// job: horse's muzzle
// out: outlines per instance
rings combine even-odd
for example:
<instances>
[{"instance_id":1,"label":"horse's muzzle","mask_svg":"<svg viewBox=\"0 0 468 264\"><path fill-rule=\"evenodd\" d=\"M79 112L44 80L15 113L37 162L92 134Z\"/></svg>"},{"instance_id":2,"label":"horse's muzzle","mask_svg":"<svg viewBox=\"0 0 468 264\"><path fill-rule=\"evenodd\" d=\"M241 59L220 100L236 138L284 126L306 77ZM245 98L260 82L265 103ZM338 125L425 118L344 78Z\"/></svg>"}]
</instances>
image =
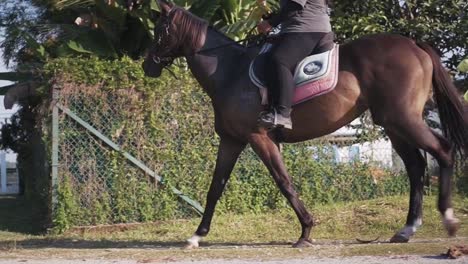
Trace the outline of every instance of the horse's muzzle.
<instances>
[{"instance_id":1,"label":"horse's muzzle","mask_svg":"<svg viewBox=\"0 0 468 264\"><path fill-rule=\"evenodd\" d=\"M162 67L159 65L155 63L150 59L144 59L146 60L142 63L142 67L146 76L154 78L157 78L161 76L162 71Z\"/></svg>"}]
</instances>

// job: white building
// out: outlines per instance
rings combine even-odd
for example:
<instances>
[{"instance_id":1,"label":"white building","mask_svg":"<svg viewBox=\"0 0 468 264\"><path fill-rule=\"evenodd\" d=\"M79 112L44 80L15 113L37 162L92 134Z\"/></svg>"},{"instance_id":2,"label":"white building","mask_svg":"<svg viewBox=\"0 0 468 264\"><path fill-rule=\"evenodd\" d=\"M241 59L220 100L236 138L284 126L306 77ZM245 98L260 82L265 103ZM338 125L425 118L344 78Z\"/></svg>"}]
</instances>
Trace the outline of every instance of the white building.
<instances>
[{"instance_id":1,"label":"white building","mask_svg":"<svg viewBox=\"0 0 468 264\"><path fill-rule=\"evenodd\" d=\"M16 162L17 154L11 151L0 150L0 194L15 194L19 193L19 177L17 169ZM3 107L3 96L0 96L0 127L7 123L10 118L18 110L17 106L10 110L5 110Z\"/></svg>"},{"instance_id":2,"label":"white building","mask_svg":"<svg viewBox=\"0 0 468 264\"><path fill-rule=\"evenodd\" d=\"M377 166L391 169L400 170L403 168L401 159L394 153L391 142L387 139L383 138L377 140L353 144L352 142L356 139L359 134L358 130L348 126L345 126L327 136L328 141L332 143L332 146L325 150L334 161L338 163L349 163L358 160L362 162L371 163ZM360 120L356 119L350 125L360 125ZM318 153L314 152L314 158L318 158ZM317 150L318 152L320 148L312 148Z\"/></svg>"},{"instance_id":3,"label":"white building","mask_svg":"<svg viewBox=\"0 0 468 264\"><path fill-rule=\"evenodd\" d=\"M0 195L7 194L19 194L19 178L18 171L16 166L16 162L7 162L6 157L8 152L2 151L0 153Z\"/></svg>"},{"instance_id":4,"label":"white building","mask_svg":"<svg viewBox=\"0 0 468 264\"><path fill-rule=\"evenodd\" d=\"M16 159L17 155L11 151L0 151L0 194L15 194L19 192L19 179L16 164ZM5 110L3 102L5 96L0 96L0 127L7 123L11 116L18 111L18 107L16 105L13 109ZM0 87L2 87L11 84L11 82L4 81L0 80ZM8 71L5 67L0 61L0 72L4 72ZM0 54L0 60L1 58L2 53Z\"/></svg>"}]
</instances>

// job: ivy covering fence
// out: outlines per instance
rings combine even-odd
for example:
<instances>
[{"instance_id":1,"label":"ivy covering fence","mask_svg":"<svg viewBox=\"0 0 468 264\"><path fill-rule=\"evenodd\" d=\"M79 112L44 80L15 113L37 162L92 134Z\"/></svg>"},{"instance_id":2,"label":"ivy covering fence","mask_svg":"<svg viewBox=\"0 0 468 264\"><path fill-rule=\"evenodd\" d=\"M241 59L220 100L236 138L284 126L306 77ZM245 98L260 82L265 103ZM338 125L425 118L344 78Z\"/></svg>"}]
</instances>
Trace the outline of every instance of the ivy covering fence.
<instances>
[{"instance_id":1,"label":"ivy covering fence","mask_svg":"<svg viewBox=\"0 0 468 264\"><path fill-rule=\"evenodd\" d=\"M196 216L196 212L170 190L175 188L203 205L215 164L218 140L213 127L213 113L209 99L186 71L178 72L179 80L165 74L159 79L145 78L139 64L125 58L119 61L104 61L96 59L63 59L55 60L46 65L46 73L53 81L56 103L69 110L119 146L122 151L115 151L92 133L61 110L58 116L58 173L54 201L53 222L57 230L64 230L72 226L136 222ZM283 153L286 164L304 201L308 204L326 203L367 199L408 192L407 177L379 168L381 180L376 181L371 172L376 170L375 165L362 163L358 160L348 164L339 164L325 151L317 153L317 148L327 148L327 142L322 139L299 144L284 145ZM227 190L217 209L221 213L261 212L288 206L266 170L252 150L246 149L240 159L227 186ZM129 153L163 178L161 182L155 180L124 157L123 152Z\"/></svg>"}]
</instances>

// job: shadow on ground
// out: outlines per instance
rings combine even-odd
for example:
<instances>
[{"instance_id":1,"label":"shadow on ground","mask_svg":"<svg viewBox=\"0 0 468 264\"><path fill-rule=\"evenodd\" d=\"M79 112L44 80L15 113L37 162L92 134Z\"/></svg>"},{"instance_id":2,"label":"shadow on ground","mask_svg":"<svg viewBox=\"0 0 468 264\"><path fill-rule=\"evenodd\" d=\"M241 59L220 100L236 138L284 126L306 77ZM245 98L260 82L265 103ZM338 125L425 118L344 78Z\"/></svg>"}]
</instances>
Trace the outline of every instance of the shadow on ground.
<instances>
[{"instance_id":1,"label":"shadow on ground","mask_svg":"<svg viewBox=\"0 0 468 264\"><path fill-rule=\"evenodd\" d=\"M41 215L41 210L27 201L23 196L0 196L0 231L4 231L27 234L40 234L45 231L43 227L44 226L43 222L45 218L42 213Z\"/></svg>"},{"instance_id":2,"label":"shadow on ground","mask_svg":"<svg viewBox=\"0 0 468 264\"><path fill-rule=\"evenodd\" d=\"M63 238L65 239L58 238L60 239L29 239L18 241L0 241L0 249L15 247L26 249L51 248L64 249L102 249L125 248L142 248L161 249L182 248L186 245L184 241L172 241L166 242L154 241L141 241L135 240L123 241L101 240L97 241ZM257 248L266 247L291 246L291 243L283 242L257 243L205 243L201 242L200 247L214 247L218 248L233 247L242 247Z\"/></svg>"},{"instance_id":3,"label":"shadow on ground","mask_svg":"<svg viewBox=\"0 0 468 264\"><path fill-rule=\"evenodd\" d=\"M182 248L186 245L184 241L152 241L130 240L126 241L104 240L93 240L66 238L48 238L36 239L29 239L14 241L10 240L4 241L0 241L0 249L16 248L31 249L43 249L47 248L64 249L115 249L124 248L133 249L131 248L140 249L144 248L155 249L178 249ZM246 242L248 243L205 242L201 242L200 245L203 248L221 249L226 248L260 248L283 247L292 247L292 242L281 242L271 241L273 242L258 243ZM356 245L365 246L365 244L356 241L346 240L348 241L334 240L321 240L313 242L314 246L351 246ZM434 240L418 240L410 245L418 244L421 245L434 243ZM375 241L377 242L367 243L366 245L397 245L384 241ZM398 244L403 246L404 244Z\"/></svg>"}]
</instances>

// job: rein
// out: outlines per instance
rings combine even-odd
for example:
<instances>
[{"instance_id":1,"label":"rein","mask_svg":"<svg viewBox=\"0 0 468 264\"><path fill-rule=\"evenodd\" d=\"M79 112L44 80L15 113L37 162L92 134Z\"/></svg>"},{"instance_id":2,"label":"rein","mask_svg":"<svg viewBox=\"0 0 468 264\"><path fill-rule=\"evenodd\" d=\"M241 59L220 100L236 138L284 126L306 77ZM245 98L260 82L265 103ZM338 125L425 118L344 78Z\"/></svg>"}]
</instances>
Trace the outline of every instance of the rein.
<instances>
[{"instance_id":1,"label":"rein","mask_svg":"<svg viewBox=\"0 0 468 264\"><path fill-rule=\"evenodd\" d=\"M243 39L241 40L211 48L199 50L193 54L208 52L217 50L231 46L237 44L247 42L254 40L256 40L253 42L259 42L261 43L266 41L267 40L267 36L263 35L255 35ZM178 80L177 76L175 74L170 68L170 67L173 63L173 62L177 57L170 56L164 57L153 56L152 59L156 64L160 64L162 62L166 62L163 66L164 69L168 70L171 75ZM248 33L250 34L250 32L254 30L252 30ZM245 46L248 47L250 46Z\"/></svg>"},{"instance_id":2,"label":"rein","mask_svg":"<svg viewBox=\"0 0 468 264\"><path fill-rule=\"evenodd\" d=\"M228 47L233 45L251 41L254 40L256 40L253 42L256 42L260 40L262 42L266 41L266 38L268 38L264 35L252 35L254 36L247 37L243 39L226 44L211 48L205 49L195 52L195 54L198 53L202 53L216 50ZM250 35L256 27L255 25L248 33L248 35Z\"/></svg>"}]
</instances>

